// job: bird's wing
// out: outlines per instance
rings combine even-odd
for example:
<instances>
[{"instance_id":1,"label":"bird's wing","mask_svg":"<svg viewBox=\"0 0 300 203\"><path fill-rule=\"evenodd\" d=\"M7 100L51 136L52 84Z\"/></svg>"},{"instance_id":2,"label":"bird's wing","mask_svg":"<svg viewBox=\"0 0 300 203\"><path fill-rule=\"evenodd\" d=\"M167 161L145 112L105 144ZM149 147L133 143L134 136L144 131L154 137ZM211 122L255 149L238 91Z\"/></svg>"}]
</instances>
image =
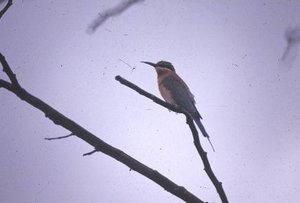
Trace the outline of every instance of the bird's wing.
<instances>
[{"instance_id":1,"label":"bird's wing","mask_svg":"<svg viewBox=\"0 0 300 203\"><path fill-rule=\"evenodd\" d=\"M190 92L189 88L183 80L175 73L175 74L165 77L163 81L162 81L165 87L171 94L176 104L191 114L197 114L193 116L196 116L202 118L195 106L195 102L194 95Z\"/></svg>"},{"instance_id":2,"label":"bird's wing","mask_svg":"<svg viewBox=\"0 0 300 203\"><path fill-rule=\"evenodd\" d=\"M184 96L187 96L192 102L194 104L196 103L194 97L186 83L175 73L173 74L175 75L171 75L167 77L166 76L166 80L170 80L166 83L171 85L170 89L173 89L180 93L184 94Z\"/></svg>"}]
</instances>

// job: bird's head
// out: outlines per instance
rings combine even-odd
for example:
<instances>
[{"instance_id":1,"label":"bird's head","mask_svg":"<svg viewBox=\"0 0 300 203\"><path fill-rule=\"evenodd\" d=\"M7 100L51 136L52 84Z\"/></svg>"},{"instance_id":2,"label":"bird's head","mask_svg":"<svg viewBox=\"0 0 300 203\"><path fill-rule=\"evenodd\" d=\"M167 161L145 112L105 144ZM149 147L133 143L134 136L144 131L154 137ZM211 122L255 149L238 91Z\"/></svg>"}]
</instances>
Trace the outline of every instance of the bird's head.
<instances>
[{"instance_id":1,"label":"bird's head","mask_svg":"<svg viewBox=\"0 0 300 203\"><path fill-rule=\"evenodd\" d=\"M173 66L170 62L164 61L160 61L155 64L155 63L143 61L141 62L144 63L154 67L158 73L158 71L170 70L174 72L175 72L175 70Z\"/></svg>"}]
</instances>

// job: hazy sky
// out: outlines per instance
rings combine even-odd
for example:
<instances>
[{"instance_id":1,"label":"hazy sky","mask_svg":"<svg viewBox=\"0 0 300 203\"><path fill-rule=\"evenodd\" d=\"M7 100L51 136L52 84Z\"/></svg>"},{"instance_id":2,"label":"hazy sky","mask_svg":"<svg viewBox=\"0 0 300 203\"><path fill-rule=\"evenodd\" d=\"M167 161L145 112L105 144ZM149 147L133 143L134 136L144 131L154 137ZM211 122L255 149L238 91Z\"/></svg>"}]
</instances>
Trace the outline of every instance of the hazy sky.
<instances>
[{"instance_id":1,"label":"hazy sky","mask_svg":"<svg viewBox=\"0 0 300 203\"><path fill-rule=\"evenodd\" d=\"M295 49L293 62L281 64L280 60L287 46L285 31L300 24L300 1L201 1L197 0L145 1L133 6L120 15L109 19L92 36L85 31L98 13L114 7L121 1L17 0L0 21L0 49L17 75L20 83L26 90L43 100L102 139L158 171L204 200L212 203L220 202L218 195L203 169L203 165L194 147L191 133L186 124L184 116L170 112L115 81L114 76L120 75L159 97L155 71L139 61L156 62L163 59L172 62L180 76L186 81L194 95L205 126L216 149L214 154L206 139L201 138L201 143L207 152L213 169L223 186L230 202L235 203L297 202L300 197L300 157L300 79L300 60ZM86 157L81 155L94 149L76 137L48 142L44 138L70 134L65 129L52 123L39 111L4 89L0 89L0 202L109 202L113 203L134 202L183 202L159 186L115 160L101 153ZM0 77L7 79L2 71Z\"/></svg>"}]
</instances>

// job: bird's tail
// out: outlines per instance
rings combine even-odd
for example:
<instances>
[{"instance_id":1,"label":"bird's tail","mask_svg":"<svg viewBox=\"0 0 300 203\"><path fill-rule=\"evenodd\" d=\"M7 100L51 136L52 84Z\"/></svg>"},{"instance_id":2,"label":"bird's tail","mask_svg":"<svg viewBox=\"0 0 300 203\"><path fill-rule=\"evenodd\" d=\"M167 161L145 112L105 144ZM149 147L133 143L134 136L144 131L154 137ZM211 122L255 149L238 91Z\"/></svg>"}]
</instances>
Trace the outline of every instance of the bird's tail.
<instances>
[{"instance_id":1,"label":"bird's tail","mask_svg":"<svg viewBox=\"0 0 300 203\"><path fill-rule=\"evenodd\" d=\"M197 117L194 116L193 118L198 127L203 135L203 136L207 138L214 152L215 152L214 146L212 144L210 140L210 138L203 125L200 119L201 118L197 116Z\"/></svg>"}]
</instances>

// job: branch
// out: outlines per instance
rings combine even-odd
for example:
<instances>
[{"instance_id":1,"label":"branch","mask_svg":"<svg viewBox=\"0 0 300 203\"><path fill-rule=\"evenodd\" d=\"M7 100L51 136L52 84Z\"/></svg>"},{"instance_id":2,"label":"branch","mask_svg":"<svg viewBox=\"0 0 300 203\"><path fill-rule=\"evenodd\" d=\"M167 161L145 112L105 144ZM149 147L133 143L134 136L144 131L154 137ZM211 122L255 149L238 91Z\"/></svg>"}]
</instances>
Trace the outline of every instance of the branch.
<instances>
[{"instance_id":1,"label":"branch","mask_svg":"<svg viewBox=\"0 0 300 203\"><path fill-rule=\"evenodd\" d=\"M2 87L9 90L10 91L12 91L12 87L11 83L8 82L4 80L0 79L0 89Z\"/></svg>"},{"instance_id":2,"label":"branch","mask_svg":"<svg viewBox=\"0 0 300 203\"><path fill-rule=\"evenodd\" d=\"M0 53L0 63L1 63L3 68L3 72L5 72L9 78L11 82L11 85L15 86L16 88L20 88L20 86L17 80L15 75L12 71L4 56L3 57L2 53Z\"/></svg>"},{"instance_id":3,"label":"branch","mask_svg":"<svg viewBox=\"0 0 300 203\"><path fill-rule=\"evenodd\" d=\"M144 0L127 0L120 3L120 4L113 8L107 10L102 13L100 13L98 17L94 20L88 28L88 32L91 33L93 33L98 27L104 23L107 19L117 15L119 15L125 11L126 10L133 5L142 1Z\"/></svg>"},{"instance_id":4,"label":"branch","mask_svg":"<svg viewBox=\"0 0 300 203\"><path fill-rule=\"evenodd\" d=\"M117 76L114 78L122 84L134 90L140 94L150 99L156 103L170 110L171 111L178 113L184 113L184 112L172 105L168 103L167 103L159 98L155 96L154 95L147 92L136 85L125 79L120 76Z\"/></svg>"},{"instance_id":5,"label":"branch","mask_svg":"<svg viewBox=\"0 0 300 203\"><path fill-rule=\"evenodd\" d=\"M133 170L145 176L161 186L166 190L174 195L187 202L196 203L202 203L204 202L183 187L179 186L161 174L157 171L152 169L120 150L106 143L102 140L97 137L93 134L82 127L50 106L46 103L38 98L34 96L21 87L19 88L13 85L7 85L8 82L1 80L0 83L1 87L5 88L23 100L45 113L46 116L56 124L61 126L68 130L78 137L94 147L96 151L100 151L105 154L119 161ZM13 73L10 67L6 61L4 57L0 61L3 67L6 66L6 74ZM0 53L1 57L3 55Z\"/></svg>"},{"instance_id":6,"label":"branch","mask_svg":"<svg viewBox=\"0 0 300 203\"><path fill-rule=\"evenodd\" d=\"M50 140L48 141L53 140L62 139L67 138L74 135L75 134L71 133L65 136L56 137L48 138L43 138L46 140Z\"/></svg>"},{"instance_id":7,"label":"branch","mask_svg":"<svg viewBox=\"0 0 300 203\"><path fill-rule=\"evenodd\" d=\"M194 144L201 158L204 165L204 169L207 174L212 182L218 193L220 198L222 201L222 203L228 203L228 201L224 190L223 189L222 184L223 183L219 182L211 168L209 161L207 157L207 154L202 147L200 143L200 138L199 140L198 132L190 115L186 113L181 111L172 105L167 103L155 96L145 91L139 87L125 79L120 76L117 76L114 78L122 84L134 90L140 94L150 99L156 103L168 109L177 113L183 113L186 117L186 121L189 126L193 136L194 142Z\"/></svg>"},{"instance_id":8,"label":"branch","mask_svg":"<svg viewBox=\"0 0 300 203\"><path fill-rule=\"evenodd\" d=\"M209 161L207 157L207 152L205 152L201 145L197 130L193 122L193 119L187 114L185 114L186 118L186 121L189 126L193 136L194 142L194 144L202 160L204 167L204 169L207 174L212 182L218 193L220 198L222 201L222 203L228 203L228 200L225 192L222 186L222 182L218 181L218 180L213 171L211 168Z\"/></svg>"},{"instance_id":9,"label":"branch","mask_svg":"<svg viewBox=\"0 0 300 203\"><path fill-rule=\"evenodd\" d=\"M94 150L87 153L83 154L83 156L86 156L94 154L95 152L99 152L97 151L99 150L95 149Z\"/></svg>"},{"instance_id":10,"label":"branch","mask_svg":"<svg viewBox=\"0 0 300 203\"><path fill-rule=\"evenodd\" d=\"M299 45L300 41L300 27L298 26L299 27L289 28L285 31L285 37L287 42L287 46L281 58L281 61L285 62L286 64L294 62L295 58L296 59Z\"/></svg>"},{"instance_id":11,"label":"branch","mask_svg":"<svg viewBox=\"0 0 300 203\"><path fill-rule=\"evenodd\" d=\"M0 20L2 17L13 3L12 0L8 0L6 5L0 12Z\"/></svg>"}]
</instances>

